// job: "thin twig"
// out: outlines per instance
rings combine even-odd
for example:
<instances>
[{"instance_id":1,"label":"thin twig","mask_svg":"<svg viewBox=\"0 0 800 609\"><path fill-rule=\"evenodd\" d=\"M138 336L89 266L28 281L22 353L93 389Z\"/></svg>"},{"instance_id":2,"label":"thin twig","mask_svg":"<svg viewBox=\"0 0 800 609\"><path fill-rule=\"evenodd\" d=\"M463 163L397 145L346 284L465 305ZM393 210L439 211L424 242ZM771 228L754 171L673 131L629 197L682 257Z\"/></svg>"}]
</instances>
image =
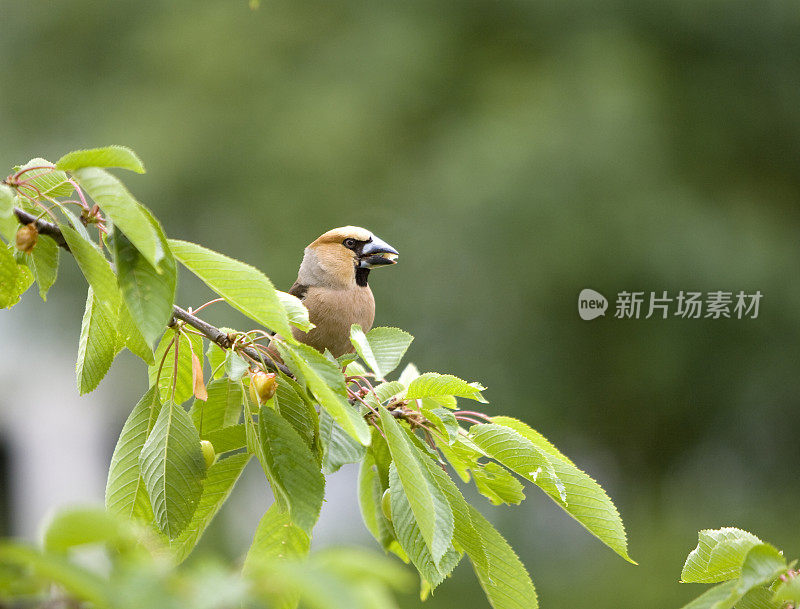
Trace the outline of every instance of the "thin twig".
<instances>
[{"instance_id":1,"label":"thin twig","mask_svg":"<svg viewBox=\"0 0 800 609\"><path fill-rule=\"evenodd\" d=\"M191 314L192 313L196 313L200 311L204 308L212 304L223 301L225 300L222 298L217 298L209 301L205 303L196 309L190 309Z\"/></svg>"},{"instance_id":2,"label":"thin twig","mask_svg":"<svg viewBox=\"0 0 800 609\"><path fill-rule=\"evenodd\" d=\"M483 413L475 411L463 410L458 410L454 412L456 416L460 414L477 417L485 419L491 422L492 418L491 417Z\"/></svg>"},{"instance_id":3,"label":"thin twig","mask_svg":"<svg viewBox=\"0 0 800 609\"><path fill-rule=\"evenodd\" d=\"M50 237L61 247L70 252L70 250L62 233L57 225L42 219L37 219L34 215L15 207L14 211L18 219L22 224L26 225L34 223L37 229L38 233L46 235Z\"/></svg>"},{"instance_id":4,"label":"thin twig","mask_svg":"<svg viewBox=\"0 0 800 609\"><path fill-rule=\"evenodd\" d=\"M356 400L363 404L376 415L380 416L378 412L374 407L368 403L356 393L348 389L347 391L351 398Z\"/></svg>"},{"instance_id":5,"label":"thin twig","mask_svg":"<svg viewBox=\"0 0 800 609\"><path fill-rule=\"evenodd\" d=\"M183 321L203 333L204 336L225 350L230 349L233 345L233 341L221 330L190 313L175 304L173 310L173 317ZM60 229L56 224L42 220L37 220L35 216L15 206L14 212L20 222L25 225L34 223L39 233L50 237L63 249L71 251ZM271 358L261 354L251 347L243 347L241 351L257 361L263 358L266 366L274 371L279 371L293 378L294 376L289 368Z\"/></svg>"},{"instance_id":6,"label":"thin twig","mask_svg":"<svg viewBox=\"0 0 800 609\"><path fill-rule=\"evenodd\" d=\"M380 434L384 439L388 441L386 436L384 432L374 419L370 418L369 417L368 421Z\"/></svg>"},{"instance_id":7,"label":"thin twig","mask_svg":"<svg viewBox=\"0 0 800 609\"><path fill-rule=\"evenodd\" d=\"M229 338L227 334L223 332L218 328L191 314L177 305L173 305L173 316L185 322L200 331L211 341L218 345L223 349L227 350L232 348L234 341ZM265 366L274 371L279 371L293 378L291 370L281 363L276 361L264 354L260 354L258 351L251 347L242 347L241 352L247 355L257 362L263 359Z\"/></svg>"}]
</instances>

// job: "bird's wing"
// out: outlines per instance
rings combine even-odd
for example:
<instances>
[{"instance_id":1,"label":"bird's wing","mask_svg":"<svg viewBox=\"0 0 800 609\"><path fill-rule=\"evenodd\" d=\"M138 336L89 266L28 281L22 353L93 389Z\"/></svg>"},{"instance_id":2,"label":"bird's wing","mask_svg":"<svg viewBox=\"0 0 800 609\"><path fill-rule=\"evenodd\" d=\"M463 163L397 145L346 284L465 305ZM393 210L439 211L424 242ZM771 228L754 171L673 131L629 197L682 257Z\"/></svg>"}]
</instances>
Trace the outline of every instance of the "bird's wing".
<instances>
[{"instance_id":1,"label":"bird's wing","mask_svg":"<svg viewBox=\"0 0 800 609\"><path fill-rule=\"evenodd\" d=\"M308 290L309 286L296 281L290 289L288 293L298 298L302 301L305 297Z\"/></svg>"}]
</instances>

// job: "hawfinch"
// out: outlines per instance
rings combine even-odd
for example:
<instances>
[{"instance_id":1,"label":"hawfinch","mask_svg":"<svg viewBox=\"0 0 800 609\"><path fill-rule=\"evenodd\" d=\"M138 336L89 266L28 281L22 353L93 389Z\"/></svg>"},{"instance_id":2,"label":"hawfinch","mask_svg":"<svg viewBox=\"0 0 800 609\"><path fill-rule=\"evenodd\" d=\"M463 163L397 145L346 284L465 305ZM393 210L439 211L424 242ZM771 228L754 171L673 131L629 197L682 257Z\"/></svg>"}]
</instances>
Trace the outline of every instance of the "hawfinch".
<instances>
[{"instance_id":1,"label":"hawfinch","mask_svg":"<svg viewBox=\"0 0 800 609\"><path fill-rule=\"evenodd\" d=\"M368 284L368 276L372 268L395 263L399 252L364 228L348 226L329 230L306 247L297 278L289 293L301 299L308 310L310 320L316 327L306 333L293 327L293 334L296 339L322 352L327 349L336 357L353 350L350 340L351 324L358 323L366 333L374 322L375 304L372 292Z\"/></svg>"}]
</instances>

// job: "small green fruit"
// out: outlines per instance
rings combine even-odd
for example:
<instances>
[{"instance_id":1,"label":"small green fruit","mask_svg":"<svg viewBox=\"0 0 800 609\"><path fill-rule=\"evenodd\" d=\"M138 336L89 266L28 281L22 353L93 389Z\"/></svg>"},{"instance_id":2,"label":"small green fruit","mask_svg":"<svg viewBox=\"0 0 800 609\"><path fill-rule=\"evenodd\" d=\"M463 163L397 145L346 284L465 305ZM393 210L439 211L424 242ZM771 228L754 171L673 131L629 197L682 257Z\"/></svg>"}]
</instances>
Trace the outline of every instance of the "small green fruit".
<instances>
[{"instance_id":1,"label":"small green fruit","mask_svg":"<svg viewBox=\"0 0 800 609\"><path fill-rule=\"evenodd\" d=\"M381 508L384 515L388 521L392 522L391 505L391 494L390 489L386 489L383 494L381 500Z\"/></svg>"},{"instance_id":2,"label":"small green fruit","mask_svg":"<svg viewBox=\"0 0 800 609\"><path fill-rule=\"evenodd\" d=\"M38 232L34 223L19 227L19 228L16 234L15 243L18 250L25 253L30 253L36 245L38 240Z\"/></svg>"},{"instance_id":3,"label":"small green fruit","mask_svg":"<svg viewBox=\"0 0 800 609\"><path fill-rule=\"evenodd\" d=\"M273 397L277 388L277 382L275 373L267 373L262 371L258 371L251 374L250 381L250 393L252 400L258 404L263 404Z\"/></svg>"},{"instance_id":4,"label":"small green fruit","mask_svg":"<svg viewBox=\"0 0 800 609\"><path fill-rule=\"evenodd\" d=\"M207 440L202 440L200 443L201 449L207 468L211 466L215 462L216 454L213 446L211 442Z\"/></svg>"}]
</instances>

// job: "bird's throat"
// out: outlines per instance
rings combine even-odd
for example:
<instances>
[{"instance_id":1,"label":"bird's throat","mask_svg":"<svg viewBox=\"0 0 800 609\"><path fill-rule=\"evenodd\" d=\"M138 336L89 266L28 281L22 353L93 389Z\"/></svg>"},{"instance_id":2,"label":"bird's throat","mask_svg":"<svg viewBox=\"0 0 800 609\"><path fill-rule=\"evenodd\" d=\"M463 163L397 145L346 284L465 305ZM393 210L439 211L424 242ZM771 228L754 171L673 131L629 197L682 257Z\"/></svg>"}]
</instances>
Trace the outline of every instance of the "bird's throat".
<instances>
[{"instance_id":1,"label":"bird's throat","mask_svg":"<svg viewBox=\"0 0 800 609\"><path fill-rule=\"evenodd\" d=\"M366 287L368 284L368 277L370 272L370 268L358 268L358 266L355 270L355 280L357 285L361 287Z\"/></svg>"}]
</instances>

